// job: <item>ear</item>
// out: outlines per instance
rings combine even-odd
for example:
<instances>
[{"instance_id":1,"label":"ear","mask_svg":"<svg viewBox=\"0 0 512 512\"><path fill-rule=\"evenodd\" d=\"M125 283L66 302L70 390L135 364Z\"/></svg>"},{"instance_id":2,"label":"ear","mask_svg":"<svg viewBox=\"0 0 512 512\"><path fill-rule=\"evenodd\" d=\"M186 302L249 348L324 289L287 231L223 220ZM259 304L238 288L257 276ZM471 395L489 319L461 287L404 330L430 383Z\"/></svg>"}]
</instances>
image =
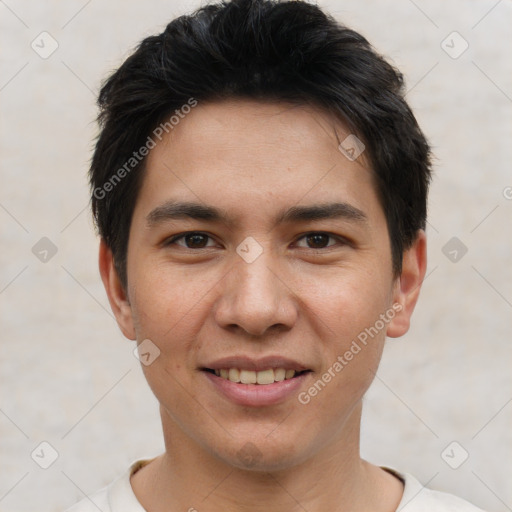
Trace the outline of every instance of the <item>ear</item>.
<instances>
[{"instance_id":1,"label":"ear","mask_svg":"<svg viewBox=\"0 0 512 512\"><path fill-rule=\"evenodd\" d=\"M403 307L393 318L388 325L386 333L388 337L399 337L405 334L409 330L411 317L419 296L421 286L425 276L427 264L426 243L426 236L424 230L419 230L416 238L412 246L403 253L402 270L400 275L396 280L393 295L393 304L398 303Z\"/></svg>"},{"instance_id":2,"label":"ear","mask_svg":"<svg viewBox=\"0 0 512 512\"><path fill-rule=\"evenodd\" d=\"M111 250L103 239L101 239L99 251L99 268L101 276L109 301L112 310L116 318L118 324L125 337L131 340L135 340L136 336L133 321L131 306L114 264L113 254Z\"/></svg>"}]
</instances>

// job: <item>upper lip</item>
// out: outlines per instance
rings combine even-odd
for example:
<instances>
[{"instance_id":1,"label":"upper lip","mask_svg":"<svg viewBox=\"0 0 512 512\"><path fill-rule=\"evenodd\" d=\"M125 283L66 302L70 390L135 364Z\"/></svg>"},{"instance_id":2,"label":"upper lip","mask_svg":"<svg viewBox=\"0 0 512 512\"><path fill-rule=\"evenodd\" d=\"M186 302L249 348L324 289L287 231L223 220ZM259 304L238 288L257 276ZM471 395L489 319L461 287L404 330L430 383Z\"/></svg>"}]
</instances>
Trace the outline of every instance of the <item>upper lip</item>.
<instances>
[{"instance_id":1,"label":"upper lip","mask_svg":"<svg viewBox=\"0 0 512 512\"><path fill-rule=\"evenodd\" d=\"M244 370L261 371L269 369L275 369L282 368L288 370L294 370L298 372L310 369L309 368L298 362L289 358L278 356L268 356L261 358L253 358L245 356L229 356L211 362L201 366L201 369L207 369L216 370L234 368Z\"/></svg>"}]
</instances>

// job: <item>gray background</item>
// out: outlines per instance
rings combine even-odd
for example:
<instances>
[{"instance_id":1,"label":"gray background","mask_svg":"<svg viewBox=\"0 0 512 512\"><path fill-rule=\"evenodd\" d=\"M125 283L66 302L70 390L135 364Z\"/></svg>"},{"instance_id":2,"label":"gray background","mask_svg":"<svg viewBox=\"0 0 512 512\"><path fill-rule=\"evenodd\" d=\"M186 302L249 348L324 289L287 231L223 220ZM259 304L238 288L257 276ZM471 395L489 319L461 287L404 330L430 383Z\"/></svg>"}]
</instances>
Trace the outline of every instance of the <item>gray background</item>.
<instances>
[{"instance_id":1,"label":"gray background","mask_svg":"<svg viewBox=\"0 0 512 512\"><path fill-rule=\"evenodd\" d=\"M116 478L134 459L156 455L163 449L158 410L133 353L134 343L124 340L112 317L97 269L97 243L89 215L86 173L95 132L95 99L102 77L119 65L139 39L162 29L170 18L199 6L198 1L30 1L0 0L1 41L0 100L1 169L0 210L1 241L0 262L1 359L0 434L0 511L60 510ZM336 17L361 32L406 74L409 101L435 149L436 173L430 197L429 270L410 332L401 339L389 339L378 375L365 400L362 434L362 454L372 462L412 473L425 485L460 495L483 508L501 512L512 509L512 436L511 335L512 279L510 228L511 211L512 69L511 49L512 4L508 0L453 1L433 0L321 1ZM44 254L45 242L32 250L42 237L48 237L58 250ZM37 465L51 462L52 451L40 442L50 442L59 456L47 470ZM59 43L56 51L46 58L52 42L43 30ZM466 43L451 32L457 31L470 46L459 56Z\"/></svg>"}]
</instances>

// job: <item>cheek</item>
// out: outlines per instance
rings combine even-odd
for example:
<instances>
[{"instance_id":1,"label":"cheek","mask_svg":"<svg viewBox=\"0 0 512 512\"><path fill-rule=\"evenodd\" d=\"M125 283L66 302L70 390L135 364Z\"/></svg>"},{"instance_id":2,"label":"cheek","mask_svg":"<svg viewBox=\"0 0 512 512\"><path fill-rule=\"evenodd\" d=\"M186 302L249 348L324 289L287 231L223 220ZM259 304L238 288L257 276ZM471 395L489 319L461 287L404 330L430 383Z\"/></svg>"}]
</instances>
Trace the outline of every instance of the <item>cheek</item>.
<instances>
[{"instance_id":1,"label":"cheek","mask_svg":"<svg viewBox=\"0 0 512 512\"><path fill-rule=\"evenodd\" d=\"M359 399L369 386L378 367L384 344L386 327L391 317L382 317L390 308L391 287L375 274L369 274L356 278L354 273L348 272L333 276L329 280L311 279L308 288L310 293L304 294L306 309L309 313L310 323L316 331L317 342L315 349L323 365L314 378L322 380L307 394L311 397L322 394L322 398L318 401L318 405L329 403L336 404L335 410L343 410L350 406L350 402Z\"/></svg>"},{"instance_id":2,"label":"cheek","mask_svg":"<svg viewBox=\"0 0 512 512\"><path fill-rule=\"evenodd\" d=\"M155 395L166 402L172 401L177 410L182 409L177 396L182 394L182 386L191 387L194 373L196 369L195 360L201 346L198 342L199 334L211 309L212 292L219 276L202 274L200 279L191 275L187 276L185 271L178 271L167 266L146 264L133 273L133 291L132 308L137 338L139 342L148 339L156 345L158 356L151 365L142 365L147 380ZM168 390L180 391L179 394Z\"/></svg>"},{"instance_id":3,"label":"cheek","mask_svg":"<svg viewBox=\"0 0 512 512\"><path fill-rule=\"evenodd\" d=\"M323 418L318 424L308 426L312 441L314 448L319 449L336 439L351 413L355 410L374 379L382 353L385 336L385 329L376 329L375 325L387 306L385 297L375 297L378 285L372 286L372 279L364 284L361 279L352 281L348 279L330 280L321 287L314 288L307 303L310 313L311 325L315 325L317 342L315 349L322 362L322 367L312 375L312 379L298 397L305 417Z\"/></svg>"},{"instance_id":4,"label":"cheek","mask_svg":"<svg viewBox=\"0 0 512 512\"><path fill-rule=\"evenodd\" d=\"M138 339L151 338L166 340L166 344L181 331L192 329L204 307L204 301L208 300L208 291L214 286L215 278L204 275L199 279L193 276L187 276L185 272L173 270L170 266L148 264L133 273L134 286L133 291L132 308Z\"/></svg>"},{"instance_id":5,"label":"cheek","mask_svg":"<svg viewBox=\"0 0 512 512\"><path fill-rule=\"evenodd\" d=\"M322 332L318 339L326 341L325 349L341 350L364 330L373 326L378 319L380 314L385 312L389 306L392 295L392 286L377 272L366 272L353 268L341 268L329 273L317 273L309 275L301 280L300 295L310 319Z\"/></svg>"},{"instance_id":6,"label":"cheek","mask_svg":"<svg viewBox=\"0 0 512 512\"><path fill-rule=\"evenodd\" d=\"M183 391L192 388L191 372L197 348L195 340L201 321L199 317L200 311L200 298L204 295L193 280L185 283L177 276L172 276L152 268L147 269L137 275L136 285L132 306L137 337L137 341L144 343L149 339L156 346L155 351L156 357L147 365L141 357L142 369L149 386L160 403L173 413L174 420L178 422L182 414L194 418L196 413L190 403L190 395Z\"/></svg>"}]
</instances>

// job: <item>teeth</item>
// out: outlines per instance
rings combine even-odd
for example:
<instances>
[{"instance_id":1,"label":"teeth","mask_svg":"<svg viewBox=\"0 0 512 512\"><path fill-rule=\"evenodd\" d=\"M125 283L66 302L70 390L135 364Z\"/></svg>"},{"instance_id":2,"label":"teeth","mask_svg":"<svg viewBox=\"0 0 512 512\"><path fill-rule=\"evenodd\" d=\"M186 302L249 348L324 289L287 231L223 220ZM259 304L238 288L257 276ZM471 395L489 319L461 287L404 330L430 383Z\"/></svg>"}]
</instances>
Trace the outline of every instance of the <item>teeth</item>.
<instances>
[{"instance_id":1,"label":"teeth","mask_svg":"<svg viewBox=\"0 0 512 512\"><path fill-rule=\"evenodd\" d=\"M238 383L240 382L244 384L258 384L263 385L270 384L293 378L296 374L295 370L287 370L283 368L269 369L261 371L241 370L234 368L225 369L215 370L215 375L233 382Z\"/></svg>"},{"instance_id":2,"label":"teeth","mask_svg":"<svg viewBox=\"0 0 512 512\"><path fill-rule=\"evenodd\" d=\"M285 377L285 379L289 379L295 376L295 371L293 370L286 370Z\"/></svg>"},{"instance_id":3,"label":"teeth","mask_svg":"<svg viewBox=\"0 0 512 512\"><path fill-rule=\"evenodd\" d=\"M274 372L274 377L275 381L281 381L285 380L286 374L286 370L281 368L279 369L275 369Z\"/></svg>"},{"instance_id":4,"label":"teeth","mask_svg":"<svg viewBox=\"0 0 512 512\"><path fill-rule=\"evenodd\" d=\"M240 373L240 381L245 384L255 384L257 381L257 375L255 371L241 370Z\"/></svg>"},{"instance_id":5,"label":"teeth","mask_svg":"<svg viewBox=\"0 0 512 512\"><path fill-rule=\"evenodd\" d=\"M256 373L256 379L258 384L270 384L274 382L275 380L274 376L274 372L273 368L268 370L260 371Z\"/></svg>"},{"instance_id":6,"label":"teeth","mask_svg":"<svg viewBox=\"0 0 512 512\"><path fill-rule=\"evenodd\" d=\"M240 374L239 370L235 368L232 368L228 370L228 379L233 382L237 383L240 382Z\"/></svg>"}]
</instances>

